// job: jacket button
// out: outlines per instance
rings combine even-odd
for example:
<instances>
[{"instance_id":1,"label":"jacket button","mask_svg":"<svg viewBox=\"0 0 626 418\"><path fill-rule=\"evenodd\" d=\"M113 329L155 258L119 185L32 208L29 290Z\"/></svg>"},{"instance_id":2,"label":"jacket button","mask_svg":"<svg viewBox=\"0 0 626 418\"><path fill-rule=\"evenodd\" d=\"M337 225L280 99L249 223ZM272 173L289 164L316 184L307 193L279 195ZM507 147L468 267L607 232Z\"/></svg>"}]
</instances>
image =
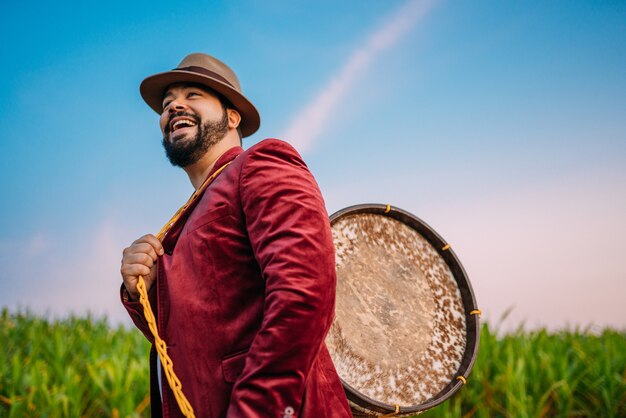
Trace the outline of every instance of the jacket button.
<instances>
[{"instance_id":1,"label":"jacket button","mask_svg":"<svg viewBox=\"0 0 626 418\"><path fill-rule=\"evenodd\" d=\"M292 418L295 412L293 407L289 406L285 408L283 418Z\"/></svg>"}]
</instances>

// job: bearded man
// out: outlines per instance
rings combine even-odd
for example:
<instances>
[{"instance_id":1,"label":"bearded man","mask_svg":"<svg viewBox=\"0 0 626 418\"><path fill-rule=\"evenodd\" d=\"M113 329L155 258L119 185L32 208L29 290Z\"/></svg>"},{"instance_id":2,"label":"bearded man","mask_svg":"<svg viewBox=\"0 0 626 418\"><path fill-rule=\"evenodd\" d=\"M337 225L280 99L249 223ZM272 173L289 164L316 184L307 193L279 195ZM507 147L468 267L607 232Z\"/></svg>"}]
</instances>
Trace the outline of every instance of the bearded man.
<instances>
[{"instance_id":1,"label":"bearded man","mask_svg":"<svg viewBox=\"0 0 626 418\"><path fill-rule=\"evenodd\" d=\"M324 342L333 318L336 280L333 245L328 218L319 188L299 154L287 143L274 139L264 140L244 151L241 147L241 138L253 134L261 123L256 107L242 94L237 77L224 63L206 54L190 54L175 69L148 77L141 84L140 91L147 104L159 114L164 147L171 164L182 167L197 191L208 178L213 180L184 211L161 242L153 234L144 235L123 251L121 298L134 323L153 344L151 352L151 389L152 417L178 417L182 414L165 379L139 299L137 287L138 275L144 276L151 306L156 313L158 332L167 343L167 350L183 390L197 417L221 418L266 417L289 418L352 417L345 394Z\"/></svg>"}]
</instances>

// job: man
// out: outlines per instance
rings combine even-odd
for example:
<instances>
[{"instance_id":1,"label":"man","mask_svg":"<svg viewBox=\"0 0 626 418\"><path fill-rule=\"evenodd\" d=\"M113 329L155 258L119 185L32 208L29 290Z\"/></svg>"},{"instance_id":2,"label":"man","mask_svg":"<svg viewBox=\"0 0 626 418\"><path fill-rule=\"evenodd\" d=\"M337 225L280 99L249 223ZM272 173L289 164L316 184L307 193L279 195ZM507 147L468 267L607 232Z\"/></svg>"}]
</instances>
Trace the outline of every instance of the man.
<instances>
[{"instance_id":1,"label":"man","mask_svg":"<svg viewBox=\"0 0 626 418\"><path fill-rule=\"evenodd\" d=\"M245 151L240 147L241 139L254 133L260 125L259 113L242 93L236 76L223 62L204 54L190 54L175 69L146 78L139 89L146 103L160 115L163 144L170 162L183 168L195 189L222 169L200 196L183 211L161 243L154 235L145 235L124 250L121 271L123 282L121 293L122 301L137 327L154 343L138 299L137 282L139 274L144 276L151 305L156 313L159 334L166 341L174 370L197 417L266 417L291 418L350 417L351 413L340 382L323 340L333 319L335 288L334 251L327 214L317 184L297 152L286 143L273 139L262 141ZM151 352L151 386L152 416L178 417L183 416L157 362L154 345Z\"/></svg>"}]
</instances>

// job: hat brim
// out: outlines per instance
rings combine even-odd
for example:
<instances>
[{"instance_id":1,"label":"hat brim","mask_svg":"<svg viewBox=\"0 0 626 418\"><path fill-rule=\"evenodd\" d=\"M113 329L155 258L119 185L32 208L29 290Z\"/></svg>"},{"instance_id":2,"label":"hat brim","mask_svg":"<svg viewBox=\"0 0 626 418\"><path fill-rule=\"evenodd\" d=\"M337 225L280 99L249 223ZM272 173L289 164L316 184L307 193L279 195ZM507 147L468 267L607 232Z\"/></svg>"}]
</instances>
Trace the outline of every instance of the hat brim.
<instances>
[{"instance_id":1,"label":"hat brim","mask_svg":"<svg viewBox=\"0 0 626 418\"><path fill-rule=\"evenodd\" d=\"M229 100L242 117L239 127L243 137L249 136L256 132L260 126L260 117L259 113L253 104L244 96L228 84L215 79L203 74L182 70L174 70L166 72L160 73L150 76L143 80L140 86L140 93L145 102L158 114L162 114L162 101L167 87L175 83L185 82L202 84L214 90Z\"/></svg>"}]
</instances>

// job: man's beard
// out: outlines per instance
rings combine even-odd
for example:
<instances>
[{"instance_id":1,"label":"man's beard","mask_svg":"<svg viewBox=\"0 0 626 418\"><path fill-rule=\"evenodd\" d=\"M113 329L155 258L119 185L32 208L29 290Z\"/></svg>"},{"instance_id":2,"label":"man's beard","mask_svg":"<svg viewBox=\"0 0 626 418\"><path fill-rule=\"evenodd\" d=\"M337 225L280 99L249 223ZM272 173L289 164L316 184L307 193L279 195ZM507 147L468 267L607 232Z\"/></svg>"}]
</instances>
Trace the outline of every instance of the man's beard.
<instances>
[{"instance_id":1,"label":"man's beard","mask_svg":"<svg viewBox=\"0 0 626 418\"><path fill-rule=\"evenodd\" d=\"M200 118L195 115L189 114L182 112L177 113L170 118L181 116L185 116L191 118L196 122L197 129L197 133L192 139L186 139L182 138L177 140L171 141L166 138L171 133L168 127L165 133L162 142L166 155L173 166L184 167L195 163L214 145L224 138L228 130L228 115L224 109L222 119L218 121L211 121L201 124Z\"/></svg>"}]
</instances>

